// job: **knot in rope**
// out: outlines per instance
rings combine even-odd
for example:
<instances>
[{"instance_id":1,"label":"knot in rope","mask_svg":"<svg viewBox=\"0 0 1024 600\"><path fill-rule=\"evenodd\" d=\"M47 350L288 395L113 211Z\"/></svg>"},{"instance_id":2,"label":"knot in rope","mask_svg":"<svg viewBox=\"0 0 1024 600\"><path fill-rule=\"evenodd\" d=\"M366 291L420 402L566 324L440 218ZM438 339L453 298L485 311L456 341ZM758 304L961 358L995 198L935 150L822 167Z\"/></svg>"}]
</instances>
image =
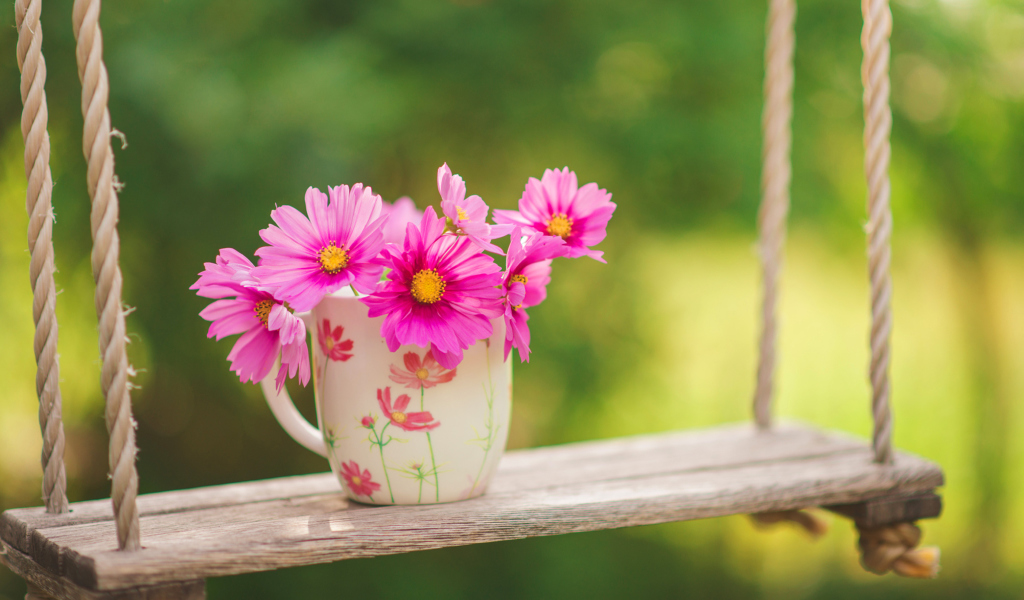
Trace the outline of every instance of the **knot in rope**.
<instances>
[{"instance_id":1,"label":"knot in rope","mask_svg":"<svg viewBox=\"0 0 1024 600\"><path fill-rule=\"evenodd\" d=\"M858 527L860 535L859 543L862 565L869 571L881 575L892 571L901 576L919 578L934 578L938 575L940 554L939 548L933 546L917 548L922 535L919 527L912 523L900 523L876 528Z\"/></svg>"}]
</instances>

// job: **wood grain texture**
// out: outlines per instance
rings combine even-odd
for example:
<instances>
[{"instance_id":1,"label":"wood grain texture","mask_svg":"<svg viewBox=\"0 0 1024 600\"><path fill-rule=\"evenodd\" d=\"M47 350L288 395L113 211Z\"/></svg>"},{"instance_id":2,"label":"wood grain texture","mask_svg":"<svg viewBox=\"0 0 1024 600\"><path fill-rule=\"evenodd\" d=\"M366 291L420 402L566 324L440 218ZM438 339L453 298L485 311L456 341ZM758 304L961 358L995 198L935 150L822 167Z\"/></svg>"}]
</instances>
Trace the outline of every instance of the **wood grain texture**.
<instances>
[{"instance_id":1,"label":"wood grain texture","mask_svg":"<svg viewBox=\"0 0 1024 600\"><path fill-rule=\"evenodd\" d=\"M30 557L11 547L0 542L0 562L51 598L58 600L205 600L205 582L201 580L158 585L126 588L107 592L84 589L63 578L53 576L50 572L35 563Z\"/></svg>"},{"instance_id":2,"label":"wood grain texture","mask_svg":"<svg viewBox=\"0 0 1024 600\"><path fill-rule=\"evenodd\" d=\"M907 494L877 498L858 503L828 506L823 507L829 510L852 519L860 528L874 528L904 522L911 522L921 519L938 517L942 511L942 498L936 494L931 492Z\"/></svg>"},{"instance_id":3,"label":"wood grain texture","mask_svg":"<svg viewBox=\"0 0 1024 600\"><path fill-rule=\"evenodd\" d=\"M940 467L918 457L899 452L893 465L874 464L869 443L842 435L787 424L762 433L745 424L691 432L650 435L510 452L505 456L487 495L466 502L420 506L370 507L346 501L333 475L325 474L232 485L139 497L144 550L130 554L117 552L114 525L108 503L77 503L70 515L46 515L39 509L21 509L4 512L0 536L44 568L86 589L105 590L251 572L355 558L528 537L748 513L859 503L870 499L932 491L944 482Z\"/></svg>"}]
</instances>

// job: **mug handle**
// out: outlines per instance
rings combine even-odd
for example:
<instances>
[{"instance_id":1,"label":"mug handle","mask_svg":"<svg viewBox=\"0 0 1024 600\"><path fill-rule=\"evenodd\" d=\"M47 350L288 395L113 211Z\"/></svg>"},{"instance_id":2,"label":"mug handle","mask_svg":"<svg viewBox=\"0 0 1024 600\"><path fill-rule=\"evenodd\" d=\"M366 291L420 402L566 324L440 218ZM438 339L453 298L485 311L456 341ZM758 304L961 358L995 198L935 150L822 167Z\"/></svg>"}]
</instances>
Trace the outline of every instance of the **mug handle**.
<instances>
[{"instance_id":1,"label":"mug handle","mask_svg":"<svg viewBox=\"0 0 1024 600\"><path fill-rule=\"evenodd\" d=\"M270 373L260 384L271 411L284 429L293 439L306 448L327 459L326 445L319 429L308 422L296 408L286 388L282 387L281 392L277 391L275 380L281 365L279 358ZM303 318L308 328L309 318ZM308 313L297 316L307 317Z\"/></svg>"}]
</instances>

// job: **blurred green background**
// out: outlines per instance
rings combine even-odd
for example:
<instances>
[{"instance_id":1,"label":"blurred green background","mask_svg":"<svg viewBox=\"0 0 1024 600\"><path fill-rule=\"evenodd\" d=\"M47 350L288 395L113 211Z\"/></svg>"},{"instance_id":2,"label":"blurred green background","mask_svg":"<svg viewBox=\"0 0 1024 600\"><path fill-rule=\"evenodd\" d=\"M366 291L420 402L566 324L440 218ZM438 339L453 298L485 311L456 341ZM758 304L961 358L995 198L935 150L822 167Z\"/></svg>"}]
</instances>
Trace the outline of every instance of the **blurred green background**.
<instances>
[{"instance_id":1,"label":"blurred green background","mask_svg":"<svg viewBox=\"0 0 1024 600\"><path fill-rule=\"evenodd\" d=\"M533 363L516 368L516 401L509 445L521 447L699 426L748 418L754 376L759 274L753 247L758 194L765 1L434 0L106 0L102 16L113 125L126 134L129 147L117 150L126 303L138 309L129 316L142 491L148 492L325 470L325 463L293 443L273 420L255 386L239 384L224 361L231 344L208 342L199 312L205 303L187 290L204 263L227 245L251 254L275 204L301 205L305 187L367 182L387 200L410 194L421 207L438 203L434 171L445 160L493 207L513 208L528 177L565 164L611 191L619 207L603 246L609 262L560 261L546 303L532 312ZM942 463L947 475L945 515L924 524L926 540L943 548L943 572L936 582L867 575L858 565L852 526L837 519L829 536L814 543L792 529L758 531L740 517L433 551L210 581L210 598L521 597L1019 598L1024 582L1024 124L1024 3L1018 0L895 0L892 69L895 326L893 375L896 445ZM797 23L793 207L783 294L778 413L869 436L867 361L868 295L863 236L865 187L862 171L859 2L800 0ZM60 344L70 497L75 500L107 496L106 441L102 418L79 98L69 1L47 0L43 9L53 169ZM19 95L14 15L9 3L0 25L0 509L41 502ZM24 584L0 569L0 599L21 598ZM310 411L310 393L295 391Z\"/></svg>"}]
</instances>

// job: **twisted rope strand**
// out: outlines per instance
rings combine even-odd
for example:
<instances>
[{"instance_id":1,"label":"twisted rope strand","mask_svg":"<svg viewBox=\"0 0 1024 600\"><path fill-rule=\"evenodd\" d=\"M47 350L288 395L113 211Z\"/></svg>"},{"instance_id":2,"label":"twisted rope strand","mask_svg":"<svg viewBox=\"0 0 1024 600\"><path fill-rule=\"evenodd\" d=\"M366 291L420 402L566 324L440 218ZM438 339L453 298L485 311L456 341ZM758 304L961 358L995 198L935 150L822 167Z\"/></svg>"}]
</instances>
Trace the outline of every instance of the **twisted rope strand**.
<instances>
[{"instance_id":1,"label":"twisted rope strand","mask_svg":"<svg viewBox=\"0 0 1024 600\"><path fill-rule=\"evenodd\" d=\"M764 97L765 101L762 122L763 135L761 201L758 218L759 252L763 273L762 329L759 344L759 360L753 406L756 425L762 429L770 427L776 359L777 331L777 302L779 282L783 264L786 224L790 204L792 95L794 78L793 61L795 41L794 26L796 9L795 0L770 0L766 30L766 39Z\"/></svg>"},{"instance_id":2,"label":"twisted rope strand","mask_svg":"<svg viewBox=\"0 0 1024 600\"><path fill-rule=\"evenodd\" d=\"M864 23L861 42L863 49L862 78L864 89L865 143L865 168L868 190L867 250L871 293L871 326L870 339L871 357L869 374L872 387L872 412L874 421L873 444L876 463L892 463L892 417L890 409L891 386L889 376L890 354L890 340L893 322L891 306L892 286L890 271L891 252L890 243L893 224L890 202L890 182L888 172L891 154L890 141L892 118L889 104L890 84L889 77L890 37L892 26L892 17L887 0L861 0Z\"/></svg>"},{"instance_id":3,"label":"twisted rope strand","mask_svg":"<svg viewBox=\"0 0 1024 600\"><path fill-rule=\"evenodd\" d=\"M66 473L63 459L65 442L62 420L62 402L59 384L58 325L55 311L54 252L52 241L52 177L49 165L50 147L47 129L48 113L45 91L46 67L41 48L43 38L40 20L41 0L15 0L15 10L18 33L17 58L22 75L21 92L23 107L21 126L25 147L25 168L27 181L28 245L31 253L30 266L30 279L33 291L33 317L35 325L34 350L37 364L36 387L39 403L39 419L43 442L41 461L43 469L42 497L48 513L64 513L68 511L66 492Z\"/></svg>"},{"instance_id":4,"label":"twisted rope strand","mask_svg":"<svg viewBox=\"0 0 1024 600\"><path fill-rule=\"evenodd\" d=\"M99 22L101 0L76 0L73 9L73 24L77 45L76 52L79 74L82 85L82 111L84 118L83 150L88 164L87 175L88 191L92 201L91 226L93 239L92 268L96 285L95 301L99 322L99 341L102 358L101 384L106 400L106 423L110 438L108 459L112 478L112 500L116 522L119 548L123 550L140 549L139 517L136 502L138 478L135 466L136 445L128 378L129 368L126 352L126 328L121 299L122 278L119 266L118 199L115 188L114 161L110 142L111 130L109 113L107 109L109 90L107 71L102 59L103 43Z\"/></svg>"},{"instance_id":5,"label":"twisted rope strand","mask_svg":"<svg viewBox=\"0 0 1024 600\"><path fill-rule=\"evenodd\" d=\"M861 562L865 569L879 575L892 571L901 576L917 578L937 578L940 565L940 549L934 546L918 547L921 539L921 530L914 523L898 523L875 528L856 526L860 535L858 545L861 551Z\"/></svg>"}]
</instances>

